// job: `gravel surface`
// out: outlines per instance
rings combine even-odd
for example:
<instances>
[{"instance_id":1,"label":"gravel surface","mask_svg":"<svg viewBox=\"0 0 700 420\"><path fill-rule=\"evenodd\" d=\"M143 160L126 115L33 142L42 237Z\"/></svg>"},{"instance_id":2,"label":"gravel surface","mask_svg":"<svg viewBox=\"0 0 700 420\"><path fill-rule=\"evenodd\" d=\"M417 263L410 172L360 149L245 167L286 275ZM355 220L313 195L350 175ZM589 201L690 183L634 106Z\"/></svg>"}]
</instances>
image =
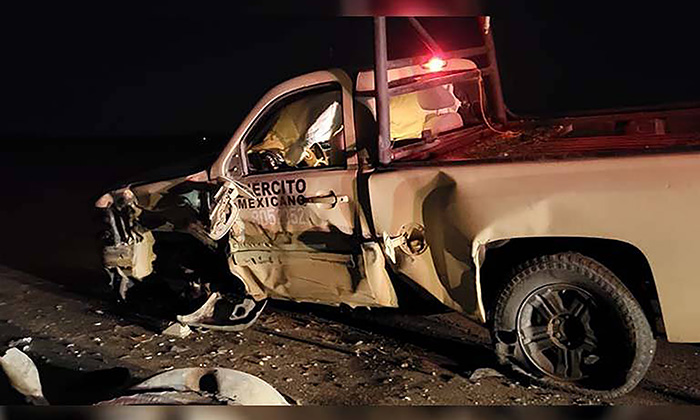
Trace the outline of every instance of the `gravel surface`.
<instances>
[{"instance_id":1,"label":"gravel surface","mask_svg":"<svg viewBox=\"0 0 700 420\"><path fill-rule=\"evenodd\" d=\"M592 400L563 392L533 386L498 367L488 347L488 335L484 329L455 314L420 316L387 311L347 310L289 303L274 303L268 306L254 327L242 332L218 332L196 329L184 339L160 334L169 323L165 320L127 313L97 297L78 295L59 285L13 269L0 267L0 351L12 344L25 351L38 365L47 399L53 404L86 404L117 395L121 389L163 370L186 367L227 367L257 375L299 404L324 405L482 405L643 404L696 403L700 401L700 378L697 374L700 363L700 346L659 343L658 354L646 379L632 393L611 401ZM0 403L20 402L12 392L0 388Z\"/></svg>"}]
</instances>

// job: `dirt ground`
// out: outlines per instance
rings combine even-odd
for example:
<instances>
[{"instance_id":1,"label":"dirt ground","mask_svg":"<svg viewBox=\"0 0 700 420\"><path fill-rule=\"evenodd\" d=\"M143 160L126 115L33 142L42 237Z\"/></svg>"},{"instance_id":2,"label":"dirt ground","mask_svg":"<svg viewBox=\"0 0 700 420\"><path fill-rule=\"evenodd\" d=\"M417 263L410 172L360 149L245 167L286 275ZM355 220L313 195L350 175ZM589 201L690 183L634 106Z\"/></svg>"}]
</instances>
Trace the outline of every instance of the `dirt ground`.
<instances>
[{"instance_id":1,"label":"dirt ground","mask_svg":"<svg viewBox=\"0 0 700 420\"><path fill-rule=\"evenodd\" d=\"M470 380L473 372L481 368L500 369L488 348L488 335L485 330L455 314L420 316L387 311L347 310L289 303L272 303L252 328L239 333L196 330L186 338L175 338L160 334L168 321L127 313L100 297L75 294L63 286L14 269L0 266L0 350L4 351L13 339L32 338L18 345L38 364L47 399L53 404L87 404L114 396L123 388L160 371L184 367L227 367L258 375L300 405L504 405L627 404L638 405L700 403L700 346L672 344L660 340L656 358L645 380L632 393L611 401L592 400L563 392L541 388L509 374ZM0 403L22 402L2 383L0 390Z\"/></svg>"}]
</instances>

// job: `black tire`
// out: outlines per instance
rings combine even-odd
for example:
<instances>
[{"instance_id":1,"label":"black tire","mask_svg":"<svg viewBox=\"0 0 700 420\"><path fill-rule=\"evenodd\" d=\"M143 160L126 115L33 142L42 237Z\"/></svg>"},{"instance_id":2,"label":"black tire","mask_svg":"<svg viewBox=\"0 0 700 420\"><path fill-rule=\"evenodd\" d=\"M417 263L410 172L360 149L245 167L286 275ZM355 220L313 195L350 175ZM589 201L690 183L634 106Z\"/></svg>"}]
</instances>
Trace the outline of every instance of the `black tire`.
<instances>
[{"instance_id":1,"label":"black tire","mask_svg":"<svg viewBox=\"0 0 700 420\"><path fill-rule=\"evenodd\" d=\"M516 269L516 273L500 294L493 313L493 336L499 361L527 374L540 383L598 398L613 398L631 391L646 374L655 353L656 343L650 326L641 307L632 294L613 273L597 261L577 253L568 252L540 257L529 261Z\"/></svg>"}]
</instances>

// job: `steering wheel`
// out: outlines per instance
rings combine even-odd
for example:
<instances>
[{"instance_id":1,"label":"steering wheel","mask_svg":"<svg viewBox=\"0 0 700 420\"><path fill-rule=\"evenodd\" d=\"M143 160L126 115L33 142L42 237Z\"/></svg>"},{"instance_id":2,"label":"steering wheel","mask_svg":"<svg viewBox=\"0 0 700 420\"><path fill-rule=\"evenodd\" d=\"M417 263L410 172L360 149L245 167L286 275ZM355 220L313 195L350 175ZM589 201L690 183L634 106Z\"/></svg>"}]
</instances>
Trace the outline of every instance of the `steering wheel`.
<instances>
[{"instance_id":1,"label":"steering wheel","mask_svg":"<svg viewBox=\"0 0 700 420\"><path fill-rule=\"evenodd\" d=\"M286 165L284 158L280 151L274 150L264 150L258 153L260 158L260 170L265 171L273 171L277 170Z\"/></svg>"}]
</instances>

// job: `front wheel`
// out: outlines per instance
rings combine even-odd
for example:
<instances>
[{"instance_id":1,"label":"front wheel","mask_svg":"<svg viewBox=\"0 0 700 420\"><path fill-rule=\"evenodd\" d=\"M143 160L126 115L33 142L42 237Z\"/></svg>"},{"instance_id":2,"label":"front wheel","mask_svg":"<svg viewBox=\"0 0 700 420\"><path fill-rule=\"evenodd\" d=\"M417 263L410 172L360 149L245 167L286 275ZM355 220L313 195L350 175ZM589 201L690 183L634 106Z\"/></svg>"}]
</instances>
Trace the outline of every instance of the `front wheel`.
<instances>
[{"instance_id":1,"label":"front wheel","mask_svg":"<svg viewBox=\"0 0 700 420\"><path fill-rule=\"evenodd\" d=\"M631 293L613 273L597 261L576 253L561 253L531 260L520 267L500 295L493 314L493 335L500 361L523 369L540 382L583 394L606 398L616 397L632 390L644 376L652 361L656 345L650 326L640 306Z\"/></svg>"}]
</instances>

